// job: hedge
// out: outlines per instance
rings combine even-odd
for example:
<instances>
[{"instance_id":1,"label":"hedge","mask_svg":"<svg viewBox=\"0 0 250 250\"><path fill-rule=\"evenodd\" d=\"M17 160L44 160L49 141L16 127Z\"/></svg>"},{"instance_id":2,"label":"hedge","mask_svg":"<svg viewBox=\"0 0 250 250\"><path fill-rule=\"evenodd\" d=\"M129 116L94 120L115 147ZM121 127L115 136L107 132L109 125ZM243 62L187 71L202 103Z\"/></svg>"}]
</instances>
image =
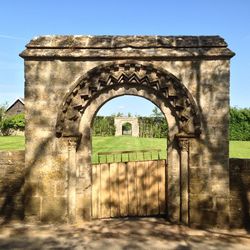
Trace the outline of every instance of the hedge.
<instances>
[{"instance_id":1,"label":"hedge","mask_svg":"<svg viewBox=\"0 0 250 250\"><path fill-rule=\"evenodd\" d=\"M250 108L237 108L233 107L235 108L230 108L230 119L229 134L230 140L250 141ZM138 117L139 126L140 132L140 137L166 138L168 131L168 127L166 121L163 117ZM108 117L101 116L97 116L94 121L93 130L93 136L113 136L115 133L114 116L106 116Z\"/></svg>"},{"instance_id":2,"label":"hedge","mask_svg":"<svg viewBox=\"0 0 250 250\"><path fill-rule=\"evenodd\" d=\"M8 116L3 117L1 121L0 122L0 130L1 134L6 136L7 135L11 135L15 130L19 130L23 131L25 128L25 121L24 114L16 114L18 115Z\"/></svg>"},{"instance_id":3,"label":"hedge","mask_svg":"<svg viewBox=\"0 0 250 250\"><path fill-rule=\"evenodd\" d=\"M140 136L141 137L166 138L168 130L168 127L166 121L163 117L138 117ZM110 116L97 116L94 121L93 126L92 135L95 136L114 136L115 134L114 117Z\"/></svg>"},{"instance_id":4,"label":"hedge","mask_svg":"<svg viewBox=\"0 0 250 250\"><path fill-rule=\"evenodd\" d=\"M231 108L230 111L230 125L229 129L230 139L231 140L250 141L250 108L245 108L241 109L237 108Z\"/></svg>"}]
</instances>

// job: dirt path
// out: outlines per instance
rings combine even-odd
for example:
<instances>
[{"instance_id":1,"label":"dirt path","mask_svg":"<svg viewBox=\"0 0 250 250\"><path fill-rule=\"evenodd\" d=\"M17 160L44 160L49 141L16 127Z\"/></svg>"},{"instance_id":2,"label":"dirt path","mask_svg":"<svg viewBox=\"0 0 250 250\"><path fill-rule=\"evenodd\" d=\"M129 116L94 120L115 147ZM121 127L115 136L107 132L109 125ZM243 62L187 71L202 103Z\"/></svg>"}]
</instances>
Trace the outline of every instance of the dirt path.
<instances>
[{"instance_id":1,"label":"dirt path","mask_svg":"<svg viewBox=\"0 0 250 250\"><path fill-rule=\"evenodd\" d=\"M171 249L180 250L197 249L201 250L214 249L240 249L238 250L250 249L250 235L243 230L234 230L230 231L222 230L197 230L177 225L172 225L163 219L143 218L145 219L127 220L129 219L103 220L98 220L82 224L74 225L48 225L26 224L14 223L0 226L0 249L59 249L110 249L114 250L123 249Z\"/></svg>"}]
</instances>

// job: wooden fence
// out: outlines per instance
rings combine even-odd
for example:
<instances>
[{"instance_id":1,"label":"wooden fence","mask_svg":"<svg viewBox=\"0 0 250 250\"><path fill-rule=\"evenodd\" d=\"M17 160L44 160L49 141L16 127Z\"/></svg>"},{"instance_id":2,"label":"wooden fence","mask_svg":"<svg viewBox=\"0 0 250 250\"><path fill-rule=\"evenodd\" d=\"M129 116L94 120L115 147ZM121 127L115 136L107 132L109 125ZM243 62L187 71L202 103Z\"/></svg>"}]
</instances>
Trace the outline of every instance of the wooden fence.
<instances>
[{"instance_id":1,"label":"wooden fence","mask_svg":"<svg viewBox=\"0 0 250 250\"><path fill-rule=\"evenodd\" d=\"M145 150L140 150L126 151L122 151L102 152L98 152L97 155L97 162L95 163L102 163L121 162L139 161L150 160L157 160L161 159L160 152L161 154L161 149L149 149Z\"/></svg>"}]
</instances>

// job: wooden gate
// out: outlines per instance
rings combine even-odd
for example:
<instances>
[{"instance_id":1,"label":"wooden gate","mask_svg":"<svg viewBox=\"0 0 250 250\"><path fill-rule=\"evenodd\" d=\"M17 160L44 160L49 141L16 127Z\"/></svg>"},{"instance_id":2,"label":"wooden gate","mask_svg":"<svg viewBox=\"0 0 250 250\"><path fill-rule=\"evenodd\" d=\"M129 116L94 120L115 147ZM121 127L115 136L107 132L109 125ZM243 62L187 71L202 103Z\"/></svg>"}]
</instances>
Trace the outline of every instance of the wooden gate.
<instances>
[{"instance_id":1,"label":"wooden gate","mask_svg":"<svg viewBox=\"0 0 250 250\"><path fill-rule=\"evenodd\" d=\"M150 216L166 214L166 182L165 184L166 176L166 160L151 160L149 161L144 161L124 162L114 163L92 164L92 218L107 218L114 217L137 216Z\"/></svg>"}]
</instances>

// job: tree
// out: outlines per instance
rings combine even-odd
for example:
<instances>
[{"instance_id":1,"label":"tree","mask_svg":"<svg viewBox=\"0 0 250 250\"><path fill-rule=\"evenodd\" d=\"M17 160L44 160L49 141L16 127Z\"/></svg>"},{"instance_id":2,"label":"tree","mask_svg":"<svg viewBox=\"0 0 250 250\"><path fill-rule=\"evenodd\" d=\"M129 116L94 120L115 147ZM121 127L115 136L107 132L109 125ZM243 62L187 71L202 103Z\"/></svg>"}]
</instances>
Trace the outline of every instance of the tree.
<instances>
[{"instance_id":1,"label":"tree","mask_svg":"<svg viewBox=\"0 0 250 250\"><path fill-rule=\"evenodd\" d=\"M5 116L5 113L7 109L7 102L4 104L0 104L0 125Z\"/></svg>"},{"instance_id":2,"label":"tree","mask_svg":"<svg viewBox=\"0 0 250 250\"><path fill-rule=\"evenodd\" d=\"M116 115L116 117L123 117L124 115L122 112L118 112Z\"/></svg>"},{"instance_id":3,"label":"tree","mask_svg":"<svg viewBox=\"0 0 250 250\"><path fill-rule=\"evenodd\" d=\"M122 129L125 131L129 131L133 128L132 127L131 123L127 122L122 125Z\"/></svg>"},{"instance_id":4,"label":"tree","mask_svg":"<svg viewBox=\"0 0 250 250\"><path fill-rule=\"evenodd\" d=\"M152 111L152 114L149 116L154 117L163 117L163 115L159 108L155 107Z\"/></svg>"},{"instance_id":5,"label":"tree","mask_svg":"<svg viewBox=\"0 0 250 250\"><path fill-rule=\"evenodd\" d=\"M92 135L97 136L113 136L115 132L114 119L114 117L110 116L111 117L97 116L96 116L94 120L93 127Z\"/></svg>"},{"instance_id":6,"label":"tree","mask_svg":"<svg viewBox=\"0 0 250 250\"><path fill-rule=\"evenodd\" d=\"M250 108L230 108L230 124L229 128L230 134L230 140L234 140L249 141L250 139Z\"/></svg>"},{"instance_id":7,"label":"tree","mask_svg":"<svg viewBox=\"0 0 250 250\"><path fill-rule=\"evenodd\" d=\"M13 130L21 130L23 131L25 127L25 121L24 114L16 114L18 115L10 116L11 117L5 116L2 120L0 126L1 133L4 135L11 135L13 132Z\"/></svg>"}]
</instances>

